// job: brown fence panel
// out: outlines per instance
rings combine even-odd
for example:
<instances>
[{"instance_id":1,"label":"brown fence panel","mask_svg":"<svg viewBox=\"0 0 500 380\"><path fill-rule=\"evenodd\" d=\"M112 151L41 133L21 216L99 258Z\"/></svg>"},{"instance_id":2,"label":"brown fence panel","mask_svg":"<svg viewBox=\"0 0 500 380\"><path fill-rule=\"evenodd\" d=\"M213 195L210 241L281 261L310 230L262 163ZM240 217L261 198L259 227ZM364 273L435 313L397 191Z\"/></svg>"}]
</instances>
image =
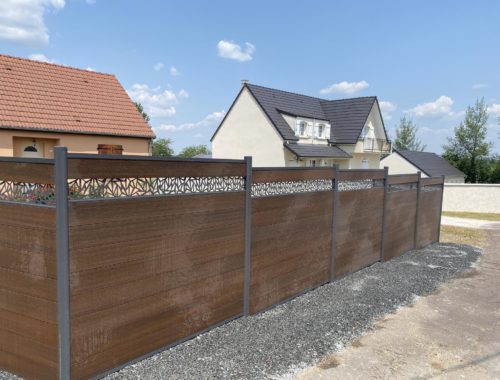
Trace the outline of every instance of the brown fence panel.
<instances>
[{"instance_id":1,"label":"brown fence panel","mask_svg":"<svg viewBox=\"0 0 500 380\"><path fill-rule=\"evenodd\" d=\"M271 170L254 170L254 180L252 206L252 223L250 289L250 313L257 313L329 280L332 249L333 200L332 181L334 177L334 170L298 169L286 171L277 169L274 178ZM262 179L263 175L270 182L264 183ZM287 182L281 182L285 179L291 179Z\"/></svg>"},{"instance_id":2,"label":"brown fence panel","mask_svg":"<svg viewBox=\"0 0 500 380\"><path fill-rule=\"evenodd\" d=\"M423 247L439 240L439 233L442 207L443 185L443 178L426 178L422 180L419 203L419 210L417 236L417 247Z\"/></svg>"},{"instance_id":3,"label":"brown fence panel","mask_svg":"<svg viewBox=\"0 0 500 380\"><path fill-rule=\"evenodd\" d=\"M384 190L383 186L384 170L361 170L359 171L340 171L339 190L337 198L335 270L335 276L339 277L363 268L379 260L381 256Z\"/></svg>"},{"instance_id":4,"label":"brown fence panel","mask_svg":"<svg viewBox=\"0 0 500 380\"><path fill-rule=\"evenodd\" d=\"M72 373L75 380L91 377L190 336L214 325L241 315L243 308L243 286L245 194L244 190L221 193L216 185L207 184L206 193L122 197L117 192L112 199L70 201L71 328L72 338ZM168 189L157 187L169 192L179 190L176 183ZM164 163L166 173L171 173L171 163ZM175 169L177 175L185 176L180 167ZM195 186L190 189L199 192L200 188ZM227 173L224 164L222 172Z\"/></svg>"},{"instance_id":5,"label":"brown fence panel","mask_svg":"<svg viewBox=\"0 0 500 380\"><path fill-rule=\"evenodd\" d=\"M0 202L0 367L24 377L50 379L56 378L58 367L56 270L55 257L55 208Z\"/></svg>"},{"instance_id":6,"label":"brown fence panel","mask_svg":"<svg viewBox=\"0 0 500 380\"><path fill-rule=\"evenodd\" d=\"M415 230L417 203L417 192L416 183L410 187L401 189L389 187L389 191L387 194L386 215L386 219L384 235L384 260L388 260L414 248L415 246Z\"/></svg>"}]
</instances>

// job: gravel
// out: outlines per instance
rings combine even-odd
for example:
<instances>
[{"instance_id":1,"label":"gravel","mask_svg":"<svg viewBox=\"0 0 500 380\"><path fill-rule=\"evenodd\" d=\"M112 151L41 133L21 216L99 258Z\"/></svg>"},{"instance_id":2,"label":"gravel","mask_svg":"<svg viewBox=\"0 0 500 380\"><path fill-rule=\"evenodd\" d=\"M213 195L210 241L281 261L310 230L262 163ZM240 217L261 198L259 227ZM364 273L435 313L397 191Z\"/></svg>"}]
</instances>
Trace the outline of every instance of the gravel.
<instances>
[{"instance_id":1,"label":"gravel","mask_svg":"<svg viewBox=\"0 0 500 380\"><path fill-rule=\"evenodd\" d=\"M120 379L289 379L300 369L314 364L324 356L338 351L366 331L385 314L395 312L397 308L412 303L416 297L432 293L442 282L466 270L479 259L482 250L464 245L439 243L431 245L423 249L412 251L385 263L378 263L334 282L323 286L263 313L246 318L241 318L210 331L189 341L125 368L106 377L107 380ZM7 379L6 374L0 373L0 379Z\"/></svg>"}]
</instances>

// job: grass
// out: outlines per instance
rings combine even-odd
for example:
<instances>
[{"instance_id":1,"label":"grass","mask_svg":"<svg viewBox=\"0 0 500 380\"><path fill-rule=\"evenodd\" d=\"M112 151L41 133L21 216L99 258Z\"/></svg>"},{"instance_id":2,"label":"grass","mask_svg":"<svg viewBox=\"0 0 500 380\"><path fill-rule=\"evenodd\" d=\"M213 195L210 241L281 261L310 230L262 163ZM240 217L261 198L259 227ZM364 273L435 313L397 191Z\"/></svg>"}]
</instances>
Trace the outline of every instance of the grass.
<instances>
[{"instance_id":1,"label":"grass","mask_svg":"<svg viewBox=\"0 0 500 380\"><path fill-rule=\"evenodd\" d=\"M454 226L442 225L441 228L440 242L445 242L463 244L467 244L473 246L485 248L487 241L487 234L484 230L459 227Z\"/></svg>"},{"instance_id":2,"label":"grass","mask_svg":"<svg viewBox=\"0 0 500 380\"><path fill-rule=\"evenodd\" d=\"M461 212L443 211L442 214L443 216L456 217L463 218L476 219L490 221L500 221L500 214L498 213L487 213L465 212Z\"/></svg>"}]
</instances>

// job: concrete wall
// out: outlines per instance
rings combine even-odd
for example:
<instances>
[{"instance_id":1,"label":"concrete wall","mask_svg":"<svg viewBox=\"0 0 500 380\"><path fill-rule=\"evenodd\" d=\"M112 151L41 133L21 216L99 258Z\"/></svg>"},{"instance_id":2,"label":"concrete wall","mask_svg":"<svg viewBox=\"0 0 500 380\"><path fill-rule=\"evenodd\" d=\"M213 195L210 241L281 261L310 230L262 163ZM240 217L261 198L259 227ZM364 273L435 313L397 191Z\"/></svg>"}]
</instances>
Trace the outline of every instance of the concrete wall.
<instances>
[{"instance_id":1,"label":"concrete wall","mask_svg":"<svg viewBox=\"0 0 500 380\"><path fill-rule=\"evenodd\" d=\"M9 156L20 155L22 144L25 144L27 140L39 139L40 147L43 147L45 158L53 158L53 145L67 146L70 153L84 153L97 154L97 148L98 144L111 144L122 145L124 149L123 154L136 155L150 155L150 139L142 138L133 138L109 136L83 135L45 132L8 130L0 130L0 156Z\"/></svg>"},{"instance_id":2,"label":"concrete wall","mask_svg":"<svg viewBox=\"0 0 500 380\"><path fill-rule=\"evenodd\" d=\"M467 184L445 183L444 189L443 210L446 211L461 211L472 212L495 213L500 213L500 184Z\"/></svg>"},{"instance_id":3,"label":"concrete wall","mask_svg":"<svg viewBox=\"0 0 500 380\"><path fill-rule=\"evenodd\" d=\"M285 149L283 145L283 140L248 90L245 87L235 102L232 108L212 141L212 158L242 159L245 156L253 156L253 165L258 167L267 166L286 166L290 157L285 153Z\"/></svg>"}]
</instances>

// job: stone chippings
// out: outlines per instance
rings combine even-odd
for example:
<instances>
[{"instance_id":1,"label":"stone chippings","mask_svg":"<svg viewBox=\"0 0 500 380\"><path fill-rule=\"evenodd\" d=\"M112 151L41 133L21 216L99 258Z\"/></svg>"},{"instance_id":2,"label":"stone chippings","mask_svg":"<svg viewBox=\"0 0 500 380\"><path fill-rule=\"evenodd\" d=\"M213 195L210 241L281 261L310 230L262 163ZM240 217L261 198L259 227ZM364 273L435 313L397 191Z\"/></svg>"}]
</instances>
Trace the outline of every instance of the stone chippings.
<instances>
[{"instance_id":1,"label":"stone chippings","mask_svg":"<svg viewBox=\"0 0 500 380\"><path fill-rule=\"evenodd\" d=\"M433 244L423 249L411 251L385 263L378 263L334 282L318 288L266 312L246 318L241 318L210 331L191 340L132 365L110 375L105 379L270 379L287 378L300 369L315 364L323 356L336 352L366 331L385 314L395 312L397 308L412 303L415 297L432 293L442 283L466 270L479 259L482 250L464 245L448 244ZM0 379L10 379L9 375L0 373Z\"/></svg>"}]
</instances>

